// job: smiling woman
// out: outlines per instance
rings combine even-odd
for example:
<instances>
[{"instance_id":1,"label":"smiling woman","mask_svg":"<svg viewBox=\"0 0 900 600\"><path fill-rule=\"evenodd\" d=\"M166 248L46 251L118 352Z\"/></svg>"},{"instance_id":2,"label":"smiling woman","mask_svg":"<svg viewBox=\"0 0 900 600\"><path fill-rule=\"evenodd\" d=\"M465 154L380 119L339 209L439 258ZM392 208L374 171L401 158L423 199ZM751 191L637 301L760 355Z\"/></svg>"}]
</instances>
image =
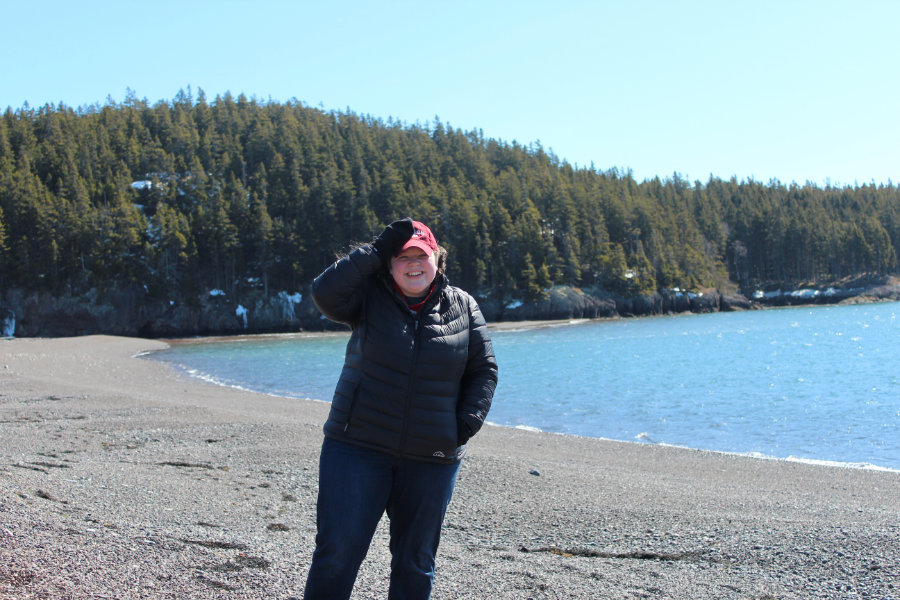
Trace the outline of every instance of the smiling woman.
<instances>
[{"instance_id":1,"label":"smiling woman","mask_svg":"<svg viewBox=\"0 0 900 600\"><path fill-rule=\"evenodd\" d=\"M376 527L385 511L390 516L392 564L389 597L424 599L430 597L441 528L468 440L481 429L491 404L497 381L497 366L485 322L476 301L465 291L450 285L443 272L445 253L426 224L408 218L392 222L371 245L360 246L328 268L313 281L312 297L324 316L352 327L344 364L324 429L325 436L320 457L316 547L307 580L305 598L348 598Z\"/></svg>"},{"instance_id":2,"label":"smiling woman","mask_svg":"<svg viewBox=\"0 0 900 600\"><path fill-rule=\"evenodd\" d=\"M392 258L390 271L393 279L397 286L407 298L424 298L432 283L437 272L437 267L434 253L427 254L422 250L414 247L403 251L398 255Z\"/></svg>"},{"instance_id":3,"label":"smiling woman","mask_svg":"<svg viewBox=\"0 0 900 600\"><path fill-rule=\"evenodd\" d=\"M413 233L409 239L391 259L390 264L390 273L394 283L407 298L424 300L432 288L438 269L437 261L438 253L438 245L430 229L421 222L412 221Z\"/></svg>"}]
</instances>

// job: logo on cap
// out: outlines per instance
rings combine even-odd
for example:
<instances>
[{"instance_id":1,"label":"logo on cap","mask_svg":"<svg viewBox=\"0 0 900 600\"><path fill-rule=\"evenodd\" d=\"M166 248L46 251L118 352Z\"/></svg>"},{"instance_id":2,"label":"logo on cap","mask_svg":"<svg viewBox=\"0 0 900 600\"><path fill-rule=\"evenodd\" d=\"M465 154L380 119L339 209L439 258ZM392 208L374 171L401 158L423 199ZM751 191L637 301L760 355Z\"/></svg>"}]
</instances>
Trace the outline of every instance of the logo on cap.
<instances>
[{"instance_id":1,"label":"logo on cap","mask_svg":"<svg viewBox=\"0 0 900 600\"><path fill-rule=\"evenodd\" d=\"M413 221L414 232L412 236L402 247L398 253L412 247L416 247L422 250L430 257L437 249L438 245L434 236L430 229L425 225L418 221Z\"/></svg>"}]
</instances>

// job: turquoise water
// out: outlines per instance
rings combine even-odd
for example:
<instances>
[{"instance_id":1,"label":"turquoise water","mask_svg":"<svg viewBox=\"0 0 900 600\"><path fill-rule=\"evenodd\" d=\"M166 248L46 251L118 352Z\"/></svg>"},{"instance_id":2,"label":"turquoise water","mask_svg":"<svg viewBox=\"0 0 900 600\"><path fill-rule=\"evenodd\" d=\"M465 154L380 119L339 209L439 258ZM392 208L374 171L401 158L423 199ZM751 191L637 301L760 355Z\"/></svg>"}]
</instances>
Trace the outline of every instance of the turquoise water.
<instances>
[{"instance_id":1,"label":"turquoise water","mask_svg":"<svg viewBox=\"0 0 900 600\"><path fill-rule=\"evenodd\" d=\"M544 431L775 457L900 469L900 302L583 322L562 326L492 332L501 379L488 420L499 425L535 428ZM347 337L344 333L315 336L272 336L176 346L155 356L192 374L218 383L282 396L330 400L341 366Z\"/></svg>"}]
</instances>

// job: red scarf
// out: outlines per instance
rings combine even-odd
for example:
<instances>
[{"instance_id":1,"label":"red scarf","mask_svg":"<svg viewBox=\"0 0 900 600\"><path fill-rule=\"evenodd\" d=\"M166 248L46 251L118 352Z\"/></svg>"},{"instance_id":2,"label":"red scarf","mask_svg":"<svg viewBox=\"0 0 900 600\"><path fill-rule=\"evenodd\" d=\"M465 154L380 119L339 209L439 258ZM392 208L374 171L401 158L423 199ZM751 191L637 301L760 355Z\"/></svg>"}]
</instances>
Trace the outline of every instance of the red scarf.
<instances>
[{"instance_id":1,"label":"red scarf","mask_svg":"<svg viewBox=\"0 0 900 600\"><path fill-rule=\"evenodd\" d=\"M410 305L407 300L408 308L414 312L418 312L422 307L428 300L433 293L435 288L435 282L432 282L427 295L419 302L415 304ZM391 278L391 282L394 289L406 300L407 296L404 294L395 281Z\"/></svg>"}]
</instances>

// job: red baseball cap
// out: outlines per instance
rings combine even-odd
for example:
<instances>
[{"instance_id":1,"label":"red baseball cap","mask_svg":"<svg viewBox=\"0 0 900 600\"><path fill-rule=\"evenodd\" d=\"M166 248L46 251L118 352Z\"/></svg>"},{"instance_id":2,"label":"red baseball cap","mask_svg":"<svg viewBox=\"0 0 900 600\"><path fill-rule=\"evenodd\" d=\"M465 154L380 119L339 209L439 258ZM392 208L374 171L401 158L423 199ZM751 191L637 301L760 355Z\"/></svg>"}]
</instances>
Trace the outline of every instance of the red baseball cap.
<instances>
[{"instance_id":1,"label":"red baseball cap","mask_svg":"<svg viewBox=\"0 0 900 600\"><path fill-rule=\"evenodd\" d=\"M434 236L430 229L425 225L418 221L413 221L414 232L412 236L402 247L397 253L398 254L409 248L414 247L421 249L430 257L437 249L438 245Z\"/></svg>"}]
</instances>

